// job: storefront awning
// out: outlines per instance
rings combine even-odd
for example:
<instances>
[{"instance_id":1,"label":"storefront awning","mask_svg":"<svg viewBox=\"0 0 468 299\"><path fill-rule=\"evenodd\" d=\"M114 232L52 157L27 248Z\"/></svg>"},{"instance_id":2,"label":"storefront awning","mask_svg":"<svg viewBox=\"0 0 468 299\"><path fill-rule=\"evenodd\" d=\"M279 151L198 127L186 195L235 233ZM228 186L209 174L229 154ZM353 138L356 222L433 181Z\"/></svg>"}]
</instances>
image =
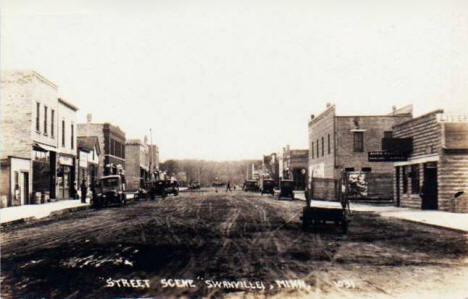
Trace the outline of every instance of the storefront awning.
<instances>
[{"instance_id":1,"label":"storefront awning","mask_svg":"<svg viewBox=\"0 0 468 299\"><path fill-rule=\"evenodd\" d=\"M50 151L55 152L57 151L57 149L51 146L46 145L37 143L34 143L32 147L33 147L33 149L37 151L48 152Z\"/></svg>"}]
</instances>

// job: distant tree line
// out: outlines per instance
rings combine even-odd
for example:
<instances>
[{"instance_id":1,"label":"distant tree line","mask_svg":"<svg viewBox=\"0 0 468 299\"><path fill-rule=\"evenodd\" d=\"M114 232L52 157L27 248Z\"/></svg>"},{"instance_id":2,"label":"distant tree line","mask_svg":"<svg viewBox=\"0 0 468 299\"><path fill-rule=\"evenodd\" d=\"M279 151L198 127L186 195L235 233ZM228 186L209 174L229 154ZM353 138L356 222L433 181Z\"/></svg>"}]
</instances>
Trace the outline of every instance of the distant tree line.
<instances>
[{"instance_id":1,"label":"distant tree line","mask_svg":"<svg viewBox=\"0 0 468 299\"><path fill-rule=\"evenodd\" d=\"M179 183L186 184L193 182L199 182L203 186L212 186L213 183L226 183L229 181L233 184L242 184L245 180L247 176L247 170L253 162L258 165L259 160L224 161L223 162L189 159L184 159L182 160L170 160L160 163L160 169L167 172L170 175L176 177Z\"/></svg>"}]
</instances>

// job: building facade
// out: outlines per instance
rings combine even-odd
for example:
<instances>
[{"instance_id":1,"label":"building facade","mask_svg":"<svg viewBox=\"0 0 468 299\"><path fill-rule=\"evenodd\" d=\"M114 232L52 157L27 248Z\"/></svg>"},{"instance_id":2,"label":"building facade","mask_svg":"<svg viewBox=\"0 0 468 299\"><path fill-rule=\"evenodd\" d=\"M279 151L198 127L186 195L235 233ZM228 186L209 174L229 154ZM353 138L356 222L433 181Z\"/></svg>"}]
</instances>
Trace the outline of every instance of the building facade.
<instances>
[{"instance_id":1,"label":"building facade","mask_svg":"<svg viewBox=\"0 0 468 299\"><path fill-rule=\"evenodd\" d=\"M72 167L76 162L76 151L70 147L72 143L76 144L76 137L72 134L67 134L65 146L62 142L62 133L71 130L71 124L75 123L77 107L66 101L58 98L57 87L54 83L34 71L2 71L0 115L0 175L1 179L0 196L3 206L13 206L40 202L71 197L70 188L66 194L60 188L58 177L61 164L67 163L61 157L67 156L72 159L67 161ZM68 126L64 130L59 125L63 119ZM74 167L67 172L74 178ZM61 196L57 191L62 191Z\"/></svg>"},{"instance_id":2,"label":"building facade","mask_svg":"<svg viewBox=\"0 0 468 299\"><path fill-rule=\"evenodd\" d=\"M291 149L288 144L283 150L282 157L281 162L282 160L282 170L281 177L284 179L293 179L296 190L304 190L306 182L306 173L308 165L309 150L305 149Z\"/></svg>"},{"instance_id":3,"label":"building facade","mask_svg":"<svg viewBox=\"0 0 468 299\"><path fill-rule=\"evenodd\" d=\"M56 198L59 199L72 198L76 196L76 191L78 190L77 173L77 145L76 122L76 112L78 109L71 103L59 97L58 102L58 148L59 152L57 156L57 169L56 192Z\"/></svg>"},{"instance_id":4,"label":"building facade","mask_svg":"<svg viewBox=\"0 0 468 299\"><path fill-rule=\"evenodd\" d=\"M449 211L454 212L468 212L468 116L452 116L444 114L442 110L437 110L432 112L393 126L393 138L410 138L412 142L412 148L407 160L394 163L394 175L395 201L397 206L425 209ZM455 194L460 191L465 192L462 196L455 198Z\"/></svg>"},{"instance_id":5,"label":"building facade","mask_svg":"<svg viewBox=\"0 0 468 299\"><path fill-rule=\"evenodd\" d=\"M81 185L82 181L85 180L86 184L89 186L96 183L98 178L99 164L99 157L101 154L98 137L94 136L90 136L86 137L77 137L78 149L78 168L77 172L78 176L77 182Z\"/></svg>"},{"instance_id":6,"label":"building facade","mask_svg":"<svg viewBox=\"0 0 468 299\"><path fill-rule=\"evenodd\" d=\"M308 173L311 196L316 199L329 200L335 200L338 190L338 181L344 172L360 171L366 174L367 194L367 199L393 199L393 184L392 180L393 166L391 162L369 162L368 157L369 152L382 150L382 138L391 136L394 125L412 119L412 106L405 107L386 115L370 115L338 116L334 105L327 104L327 109L315 118L313 114L308 124L309 156Z\"/></svg>"},{"instance_id":7,"label":"building facade","mask_svg":"<svg viewBox=\"0 0 468 299\"><path fill-rule=\"evenodd\" d=\"M121 170L125 170L125 133L120 128L109 123L92 123L92 116L88 114L86 123L82 124L78 124L78 136L83 137L96 137L99 142L99 147L101 150L101 155L99 155L98 172L98 178L99 178L105 175L116 174Z\"/></svg>"},{"instance_id":8,"label":"building facade","mask_svg":"<svg viewBox=\"0 0 468 299\"><path fill-rule=\"evenodd\" d=\"M125 169L126 181L127 185L126 186L127 190L137 191L140 187L142 182L150 177L150 148L147 142L146 136L143 142L138 139L132 139L127 141L125 147L126 166Z\"/></svg>"}]
</instances>

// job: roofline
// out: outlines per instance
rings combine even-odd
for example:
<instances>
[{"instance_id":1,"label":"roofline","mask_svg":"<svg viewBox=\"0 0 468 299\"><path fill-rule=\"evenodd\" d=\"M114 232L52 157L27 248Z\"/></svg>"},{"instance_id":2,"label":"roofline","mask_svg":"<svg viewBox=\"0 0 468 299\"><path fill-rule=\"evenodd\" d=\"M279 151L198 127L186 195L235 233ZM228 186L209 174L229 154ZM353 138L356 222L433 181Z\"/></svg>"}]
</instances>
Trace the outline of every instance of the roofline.
<instances>
[{"instance_id":1,"label":"roofline","mask_svg":"<svg viewBox=\"0 0 468 299\"><path fill-rule=\"evenodd\" d=\"M336 118L342 118L359 117L390 117L388 118L395 117L405 117L412 116L412 114L410 113L405 113L407 114L402 114L392 115L388 114L382 115L335 115Z\"/></svg>"},{"instance_id":2,"label":"roofline","mask_svg":"<svg viewBox=\"0 0 468 299\"><path fill-rule=\"evenodd\" d=\"M418 120L418 119L426 117L432 114L437 114L444 113L443 109L438 109L433 111L432 111L419 116L403 122L398 124L393 125L392 127L396 127L401 126L405 124L410 123L410 122Z\"/></svg>"},{"instance_id":3,"label":"roofline","mask_svg":"<svg viewBox=\"0 0 468 299\"><path fill-rule=\"evenodd\" d=\"M78 111L79 109L78 107L69 102L64 99L59 97L58 100L58 101L66 106L71 109L75 111Z\"/></svg>"},{"instance_id":4,"label":"roofline","mask_svg":"<svg viewBox=\"0 0 468 299\"><path fill-rule=\"evenodd\" d=\"M12 73L22 73L25 75L32 75L36 77L40 80L52 87L56 89L58 89L58 87L55 83L43 76L41 74L34 70L28 69L7 69L2 71L3 74Z\"/></svg>"}]
</instances>

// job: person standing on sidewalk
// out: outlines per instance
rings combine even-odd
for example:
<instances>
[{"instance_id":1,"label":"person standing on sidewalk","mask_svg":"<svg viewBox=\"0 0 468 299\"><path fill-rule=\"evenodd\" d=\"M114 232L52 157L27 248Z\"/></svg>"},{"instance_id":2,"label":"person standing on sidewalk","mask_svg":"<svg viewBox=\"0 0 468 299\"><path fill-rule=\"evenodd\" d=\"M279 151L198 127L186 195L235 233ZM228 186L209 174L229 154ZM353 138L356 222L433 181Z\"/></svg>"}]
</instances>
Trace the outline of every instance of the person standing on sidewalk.
<instances>
[{"instance_id":1,"label":"person standing on sidewalk","mask_svg":"<svg viewBox=\"0 0 468 299\"><path fill-rule=\"evenodd\" d=\"M226 189L226 192L229 192L227 191L231 192L230 181L228 181Z\"/></svg>"},{"instance_id":2,"label":"person standing on sidewalk","mask_svg":"<svg viewBox=\"0 0 468 299\"><path fill-rule=\"evenodd\" d=\"M86 203L87 192L87 188L86 181L83 179L80 187L81 191L81 201L82 203Z\"/></svg>"}]
</instances>

